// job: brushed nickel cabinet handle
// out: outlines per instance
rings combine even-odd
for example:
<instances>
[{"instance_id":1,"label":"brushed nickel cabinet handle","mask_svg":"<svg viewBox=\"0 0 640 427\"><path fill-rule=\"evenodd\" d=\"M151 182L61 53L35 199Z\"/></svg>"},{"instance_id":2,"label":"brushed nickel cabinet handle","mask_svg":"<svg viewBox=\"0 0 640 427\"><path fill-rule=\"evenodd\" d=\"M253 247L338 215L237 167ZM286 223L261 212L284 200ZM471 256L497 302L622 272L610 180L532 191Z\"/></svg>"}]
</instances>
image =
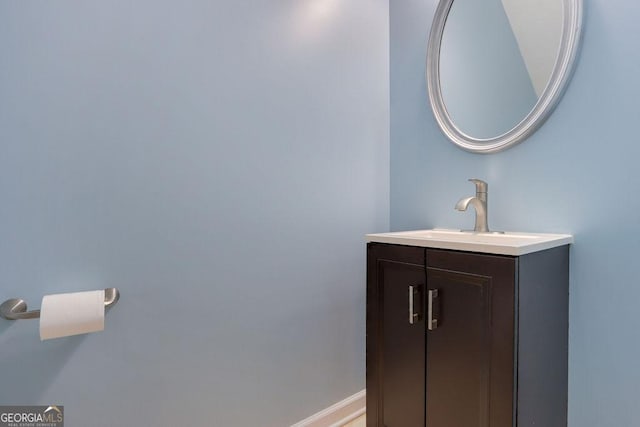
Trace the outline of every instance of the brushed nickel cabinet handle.
<instances>
[{"instance_id":1,"label":"brushed nickel cabinet handle","mask_svg":"<svg viewBox=\"0 0 640 427\"><path fill-rule=\"evenodd\" d=\"M438 296L439 298L439 293L437 289L428 290L427 299L427 328L431 331L437 329L438 325L438 320L434 311L434 302L437 302Z\"/></svg>"},{"instance_id":2,"label":"brushed nickel cabinet handle","mask_svg":"<svg viewBox=\"0 0 640 427\"><path fill-rule=\"evenodd\" d=\"M419 294L421 284L416 286L409 286L408 292L409 318L409 324L413 325L417 323L420 319L420 314L416 310L415 305L418 300L419 303Z\"/></svg>"}]
</instances>

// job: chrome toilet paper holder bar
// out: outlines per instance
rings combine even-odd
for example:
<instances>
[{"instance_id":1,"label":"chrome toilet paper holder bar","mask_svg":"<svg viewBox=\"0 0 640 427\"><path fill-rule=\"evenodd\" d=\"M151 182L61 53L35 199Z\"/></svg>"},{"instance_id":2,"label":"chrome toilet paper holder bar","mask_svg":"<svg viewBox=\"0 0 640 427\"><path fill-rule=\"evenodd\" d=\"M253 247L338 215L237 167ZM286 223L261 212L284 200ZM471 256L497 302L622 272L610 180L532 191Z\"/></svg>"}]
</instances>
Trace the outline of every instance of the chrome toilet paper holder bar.
<instances>
[{"instance_id":1,"label":"chrome toilet paper holder bar","mask_svg":"<svg viewBox=\"0 0 640 427\"><path fill-rule=\"evenodd\" d=\"M25 301L21 299L8 299L0 305L0 317L10 320L29 319L40 318L40 310L27 311L27 305ZM105 290L105 301L104 299L105 310L116 304L120 297L120 291L116 288L106 288Z\"/></svg>"}]
</instances>

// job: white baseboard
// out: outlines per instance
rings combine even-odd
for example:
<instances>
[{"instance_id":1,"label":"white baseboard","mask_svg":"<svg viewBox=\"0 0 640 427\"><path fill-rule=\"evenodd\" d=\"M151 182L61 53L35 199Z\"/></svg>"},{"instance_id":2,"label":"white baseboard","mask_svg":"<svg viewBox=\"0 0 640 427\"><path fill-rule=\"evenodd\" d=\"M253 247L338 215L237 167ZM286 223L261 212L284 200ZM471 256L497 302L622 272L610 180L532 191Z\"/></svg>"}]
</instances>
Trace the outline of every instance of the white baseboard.
<instances>
[{"instance_id":1,"label":"white baseboard","mask_svg":"<svg viewBox=\"0 0 640 427\"><path fill-rule=\"evenodd\" d=\"M292 427L341 427L345 424L364 414L366 409L366 391L363 390L355 394L291 426Z\"/></svg>"}]
</instances>

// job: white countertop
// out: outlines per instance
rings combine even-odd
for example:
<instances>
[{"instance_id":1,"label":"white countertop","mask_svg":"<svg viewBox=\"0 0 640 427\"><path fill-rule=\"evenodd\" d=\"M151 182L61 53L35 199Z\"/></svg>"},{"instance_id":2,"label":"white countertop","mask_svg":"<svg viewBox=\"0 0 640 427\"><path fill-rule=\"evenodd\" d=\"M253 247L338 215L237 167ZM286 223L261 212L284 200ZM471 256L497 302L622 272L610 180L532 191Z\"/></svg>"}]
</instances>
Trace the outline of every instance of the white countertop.
<instances>
[{"instance_id":1,"label":"white countertop","mask_svg":"<svg viewBox=\"0 0 640 427\"><path fill-rule=\"evenodd\" d=\"M470 231L466 231L443 229L432 229L430 230L422 230L369 234L365 237L368 242L374 242L465 251L517 256L574 243L573 236L568 234L524 233L515 232L495 233L477 233Z\"/></svg>"}]
</instances>

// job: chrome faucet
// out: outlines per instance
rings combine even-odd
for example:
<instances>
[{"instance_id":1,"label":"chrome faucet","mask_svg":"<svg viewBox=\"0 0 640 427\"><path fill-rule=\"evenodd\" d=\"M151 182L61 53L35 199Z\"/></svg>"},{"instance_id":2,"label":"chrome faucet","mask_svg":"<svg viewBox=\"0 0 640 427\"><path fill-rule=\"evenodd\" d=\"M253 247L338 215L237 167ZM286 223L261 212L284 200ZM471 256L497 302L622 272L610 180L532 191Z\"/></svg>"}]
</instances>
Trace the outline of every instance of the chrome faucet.
<instances>
[{"instance_id":1,"label":"chrome faucet","mask_svg":"<svg viewBox=\"0 0 640 427\"><path fill-rule=\"evenodd\" d=\"M458 201L455 207L456 210L461 211L466 211L470 203L475 208L476 214L474 232L489 232L488 223L488 211L487 200L488 184L480 179L469 179L468 181L473 182L476 186L476 193L475 197L464 198Z\"/></svg>"}]
</instances>

